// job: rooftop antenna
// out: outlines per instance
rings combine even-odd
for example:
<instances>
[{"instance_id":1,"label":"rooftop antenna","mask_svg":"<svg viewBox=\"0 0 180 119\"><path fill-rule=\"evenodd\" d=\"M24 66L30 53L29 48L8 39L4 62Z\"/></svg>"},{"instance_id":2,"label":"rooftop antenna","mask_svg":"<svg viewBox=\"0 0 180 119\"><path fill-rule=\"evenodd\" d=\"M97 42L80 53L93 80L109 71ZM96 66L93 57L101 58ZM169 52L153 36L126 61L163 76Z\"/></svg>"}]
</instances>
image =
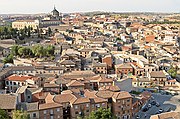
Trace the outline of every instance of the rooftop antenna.
<instances>
[{"instance_id":1,"label":"rooftop antenna","mask_svg":"<svg viewBox=\"0 0 180 119\"><path fill-rule=\"evenodd\" d=\"M56 9L55 4L54 5L54 9Z\"/></svg>"}]
</instances>

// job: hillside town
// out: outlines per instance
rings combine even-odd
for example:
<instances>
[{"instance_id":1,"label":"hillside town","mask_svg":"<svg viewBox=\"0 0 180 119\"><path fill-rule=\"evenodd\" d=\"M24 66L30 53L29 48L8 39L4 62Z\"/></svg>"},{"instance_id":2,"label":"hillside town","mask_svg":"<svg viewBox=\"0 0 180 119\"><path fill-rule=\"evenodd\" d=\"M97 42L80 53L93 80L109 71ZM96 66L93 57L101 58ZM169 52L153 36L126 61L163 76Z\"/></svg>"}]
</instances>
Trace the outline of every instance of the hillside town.
<instances>
[{"instance_id":1,"label":"hillside town","mask_svg":"<svg viewBox=\"0 0 180 119\"><path fill-rule=\"evenodd\" d=\"M87 13L74 13L64 14L59 12L55 6L50 13L39 15L22 15L0 16L0 109L6 111L10 119L15 111L19 111L27 113L29 119L180 119L180 14L133 13L107 13L103 12ZM95 112L104 110L109 112L100 117L94 117L99 115Z\"/></svg>"}]
</instances>

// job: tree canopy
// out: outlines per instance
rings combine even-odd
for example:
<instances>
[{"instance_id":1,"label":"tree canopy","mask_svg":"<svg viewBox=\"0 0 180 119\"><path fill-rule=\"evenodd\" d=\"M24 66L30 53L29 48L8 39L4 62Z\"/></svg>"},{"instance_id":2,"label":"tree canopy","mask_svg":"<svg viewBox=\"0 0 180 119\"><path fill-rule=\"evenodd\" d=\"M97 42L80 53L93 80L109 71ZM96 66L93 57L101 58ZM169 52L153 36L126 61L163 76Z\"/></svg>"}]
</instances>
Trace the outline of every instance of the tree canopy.
<instances>
[{"instance_id":1,"label":"tree canopy","mask_svg":"<svg viewBox=\"0 0 180 119\"><path fill-rule=\"evenodd\" d=\"M26 111L18 110L14 110L12 113L12 119L30 119L30 118Z\"/></svg>"},{"instance_id":2,"label":"tree canopy","mask_svg":"<svg viewBox=\"0 0 180 119\"><path fill-rule=\"evenodd\" d=\"M8 63L13 63L13 55L9 54L11 55L9 55L3 59L3 63L5 64Z\"/></svg>"},{"instance_id":3,"label":"tree canopy","mask_svg":"<svg viewBox=\"0 0 180 119\"><path fill-rule=\"evenodd\" d=\"M177 68L176 68L172 66L171 67L168 71L169 75L173 78L176 78L177 72Z\"/></svg>"},{"instance_id":4,"label":"tree canopy","mask_svg":"<svg viewBox=\"0 0 180 119\"><path fill-rule=\"evenodd\" d=\"M55 47L51 45L46 46L36 45L30 48L31 47L26 47L20 46L14 45L16 46L12 46L11 50L11 54L14 56L27 57L49 57L54 56Z\"/></svg>"},{"instance_id":5,"label":"tree canopy","mask_svg":"<svg viewBox=\"0 0 180 119\"><path fill-rule=\"evenodd\" d=\"M0 119L9 119L9 115L8 114L5 110L1 109L0 110Z\"/></svg>"},{"instance_id":6,"label":"tree canopy","mask_svg":"<svg viewBox=\"0 0 180 119\"><path fill-rule=\"evenodd\" d=\"M90 113L92 114L88 115L90 116L86 118L88 119L115 119L115 118L112 113L110 108L106 109L100 108L97 110Z\"/></svg>"}]
</instances>

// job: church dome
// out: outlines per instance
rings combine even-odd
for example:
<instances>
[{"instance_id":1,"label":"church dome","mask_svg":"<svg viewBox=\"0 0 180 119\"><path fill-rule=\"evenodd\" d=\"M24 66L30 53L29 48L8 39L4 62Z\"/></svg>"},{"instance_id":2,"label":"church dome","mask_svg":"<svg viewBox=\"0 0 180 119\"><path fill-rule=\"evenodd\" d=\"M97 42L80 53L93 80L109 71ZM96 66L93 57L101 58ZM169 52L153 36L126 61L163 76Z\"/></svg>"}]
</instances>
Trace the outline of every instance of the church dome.
<instances>
[{"instance_id":1,"label":"church dome","mask_svg":"<svg viewBox=\"0 0 180 119\"><path fill-rule=\"evenodd\" d=\"M56 10L55 6L53 12L52 10L52 15L55 16L59 16L59 12L60 11Z\"/></svg>"}]
</instances>

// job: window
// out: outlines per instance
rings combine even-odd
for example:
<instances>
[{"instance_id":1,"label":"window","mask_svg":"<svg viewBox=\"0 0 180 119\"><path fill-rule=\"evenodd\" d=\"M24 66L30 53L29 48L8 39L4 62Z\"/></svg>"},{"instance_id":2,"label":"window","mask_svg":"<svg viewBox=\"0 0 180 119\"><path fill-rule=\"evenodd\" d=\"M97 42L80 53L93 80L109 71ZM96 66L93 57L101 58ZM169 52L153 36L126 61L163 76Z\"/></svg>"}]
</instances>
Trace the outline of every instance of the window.
<instances>
[{"instance_id":1,"label":"window","mask_svg":"<svg viewBox=\"0 0 180 119\"><path fill-rule=\"evenodd\" d=\"M89 107L89 104L86 104L86 107Z\"/></svg>"},{"instance_id":2,"label":"window","mask_svg":"<svg viewBox=\"0 0 180 119\"><path fill-rule=\"evenodd\" d=\"M127 102L130 102L130 99L127 99Z\"/></svg>"},{"instance_id":3,"label":"window","mask_svg":"<svg viewBox=\"0 0 180 119\"><path fill-rule=\"evenodd\" d=\"M53 109L51 109L50 112L50 114L53 114Z\"/></svg>"},{"instance_id":4,"label":"window","mask_svg":"<svg viewBox=\"0 0 180 119\"><path fill-rule=\"evenodd\" d=\"M6 85L9 85L9 83L10 82L6 81Z\"/></svg>"},{"instance_id":5,"label":"window","mask_svg":"<svg viewBox=\"0 0 180 119\"><path fill-rule=\"evenodd\" d=\"M75 105L75 109L78 109L78 105Z\"/></svg>"},{"instance_id":6,"label":"window","mask_svg":"<svg viewBox=\"0 0 180 119\"><path fill-rule=\"evenodd\" d=\"M75 114L78 114L78 111L76 111Z\"/></svg>"},{"instance_id":7,"label":"window","mask_svg":"<svg viewBox=\"0 0 180 119\"><path fill-rule=\"evenodd\" d=\"M60 108L57 108L57 112L61 111L60 110Z\"/></svg>"},{"instance_id":8,"label":"window","mask_svg":"<svg viewBox=\"0 0 180 119\"><path fill-rule=\"evenodd\" d=\"M30 96L27 96L28 99L30 99Z\"/></svg>"},{"instance_id":9,"label":"window","mask_svg":"<svg viewBox=\"0 0 180 119\"><path fill-rule=\"evenodd\" d=\"M33 113L33 117L36 117L36 113Z\"/></svg>"},{"instance_id":10,"label":"window","mask_svg":"<svg viewBox=\"0 0 180 119\"><path fill-rule=\"evenodd\" d=\"M102 106L105 106L105 103L102 103Z\"/></svg>"},{"instance_id":11,"label":"window","mask_svg":"<svg viewBox=\"0 0 180 119\"><path fill-rule=\"evenodd\" d=\"M86 110L86 112L89 112L89 110Z\"/></svg>"},{"instance_id":12,"label":"window","mask_svg":"<svg viewBox=\"0 0 180 119\"><path fill-rule=\"evenodd\" d=\"M44 114L48 113L47 112L47 110L44 110Z\"/></svg>"},{"instance_id":13,"label":"window","mask_svg":"<svg viewBox=\"0 0 180 119\"><path fill-rule=\"evenodd\" d=\"M100 104L96 104L96 107L100 107Z\"/></svg>"}]
</instances>

